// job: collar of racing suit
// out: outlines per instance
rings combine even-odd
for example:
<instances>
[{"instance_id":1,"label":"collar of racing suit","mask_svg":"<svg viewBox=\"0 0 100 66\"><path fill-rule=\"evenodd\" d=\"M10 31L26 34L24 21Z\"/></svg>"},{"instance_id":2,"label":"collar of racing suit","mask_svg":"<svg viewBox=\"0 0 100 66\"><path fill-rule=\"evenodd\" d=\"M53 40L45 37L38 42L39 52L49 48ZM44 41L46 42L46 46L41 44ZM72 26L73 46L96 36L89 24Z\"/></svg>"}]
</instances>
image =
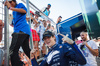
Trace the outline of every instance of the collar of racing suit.
<instances>
[{"instance_id":1,"label":"collar of racing suit","mask_svg":"<svg viewBox=\"0 0 100 66\"><path fill-rule=\"evenodd\" d=\"M49 47L49 51L53 51L51 50L54 49L57 45L58 44L54 44L50 49Z\"/></svg>"}]
</instances>

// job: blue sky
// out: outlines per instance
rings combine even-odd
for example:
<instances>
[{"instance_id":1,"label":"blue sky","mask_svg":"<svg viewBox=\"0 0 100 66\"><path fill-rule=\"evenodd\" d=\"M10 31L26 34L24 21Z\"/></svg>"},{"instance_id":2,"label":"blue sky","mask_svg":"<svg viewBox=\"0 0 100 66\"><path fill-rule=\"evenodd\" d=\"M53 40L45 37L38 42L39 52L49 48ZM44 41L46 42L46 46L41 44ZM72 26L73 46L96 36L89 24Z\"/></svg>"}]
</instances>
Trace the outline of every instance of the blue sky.
<instances>
[{"instance_id":1,"label":"blue sky","mask_svg":"<svg viewBox=\"0 0 100 66\"><path fill-rule=\"evenodd\" d=\"M42 9L42 8L47 6L48 3L52 4L51 5L51 9L50 10L51 12L49 16L52 20L53 19L54 22L56 22L59 15L60 16L61 15L62 16L62 20L64 20L73 16L81 12L80 3L79 5L79 0L30 0L32 3L40 9ZM13 28L9 26L10 28L10 30L8 31L13 32ZM21 0L17 0L18 3L22 1ZM2 10L0 10L0 13L2 13ZM9 12L11 13L10 10ZM1 6L1 2L0 4ZM3 0L0 0L1 1ZM0 16L1 17L1 14ZM0 18L1 19L3 18Z\"/></svg>"},{"instance_id":2,"label":"blue sky","mask_svg":"<svg viewBox=\"0 0 100 66\"><path fill-rule=\"evenodd\" d=\"M54 20L55 23L57 19L60 14L62 16L62 20L64 20L73 16L81 12L82 12L81 9L80 5L79 0L29 0L40 9L42 9L42 8L47 6L48 3L52 4L51 5L51 10L50 8L51 13L50 13L49 17Z\"/></svg>"},{"instance_id":3,"label":"blue sky","mask_svg":"<svg viewBox=\"0 0 100 66\"><path fill-rule=\"evenodd\" d=\"M64 20L73 16L81 12L82 12L80 6L79 0L30 0L31 2L41 10L42 8L47 6L48 3L52 4L51 5L51 9L50 10L51 12L49 16L52 20L53 19L54 22L56 22L59 15L63 16L62 17L62 20ZM22 1L21 0L17 0L18 3ZM0 10L0 13L2 13L2 10ZM11 13L10 10L9 12ZM1 6L1 2L0 4ZM1 1L3 0L0 0ZM1 14L0 16L1 17ZM1 19L3 18L0 18Z\"/></svg>"},{"instance_id":4,"label":"blue sky","mask_svg":"<svg viewBox=\"0 0 100 66\"><path fill-rule=\"evenodd\" d=\"M54 22L56 22L59 15L60 16L61 15L62 16L62 20L64 20L73 16L81 12L82 12L81 9L80 5L79 0L30 0L31 2L41 10L42 8L47 6L48 2L49 3L51 4L50 12L51 12L49 16L52 20L53 19ZM21 0L17 0L17 2L21 2Z\"/></svg>"},{"instance_id":5,"label":"blue sky","mask_svg":"<svg viewBox=\"0 0 100 66\"><path fill-rule=\"evenodd\" d=\"M54 22L56 22L59 15L60 16L61 15L62 16L62 20L64 20L73 16L81 12L82 12L81 9L80 5L79 0L30 0L31 2L41 10L42 8L47 6L48 3L52 4L51 5L50 12L51 12L49 16L52 20L53 19ZM17 0L18 3L22 1L21 0ZM1 1L3 0L0 0Z\"/></svg>"}]
</instances>

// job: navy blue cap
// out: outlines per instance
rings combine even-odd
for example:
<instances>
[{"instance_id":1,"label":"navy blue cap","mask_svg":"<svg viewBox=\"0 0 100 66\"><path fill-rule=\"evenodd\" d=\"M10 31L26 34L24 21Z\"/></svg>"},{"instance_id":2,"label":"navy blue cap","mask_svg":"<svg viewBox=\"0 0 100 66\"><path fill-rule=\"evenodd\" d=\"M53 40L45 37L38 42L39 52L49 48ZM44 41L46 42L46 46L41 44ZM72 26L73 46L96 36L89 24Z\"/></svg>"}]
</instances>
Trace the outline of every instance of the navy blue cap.
<instances>
[{"instance_id":1,"label":"navy blue cap","mask_svg":"<svg viewBox=\"0 0 100 66\"><path fill-rule=\"evenodd\" d=\"M7 0L10 1L15 1L16 3L16 0Z\"/></svg>"},{"instance_id":2,"label":"navy blue cap","mask_svg":"<svg viewBox=\"0 0 100 66\"><path fill-rule=\"evenodd\" d=\"M55 35L50 31L45 31L43 35L43 39L46 37L50 37Z\"/></svg>"},{"instance_id":3,"label":"navy blue cap","mask_svg":"<svg viewBox=\"0 0 100 66\"><path fill-rule=\"evenodd\" d=\"M40 12L37 11L34 13L40 17L40 15L41 17Z\"/></svg>"}]
</instances>

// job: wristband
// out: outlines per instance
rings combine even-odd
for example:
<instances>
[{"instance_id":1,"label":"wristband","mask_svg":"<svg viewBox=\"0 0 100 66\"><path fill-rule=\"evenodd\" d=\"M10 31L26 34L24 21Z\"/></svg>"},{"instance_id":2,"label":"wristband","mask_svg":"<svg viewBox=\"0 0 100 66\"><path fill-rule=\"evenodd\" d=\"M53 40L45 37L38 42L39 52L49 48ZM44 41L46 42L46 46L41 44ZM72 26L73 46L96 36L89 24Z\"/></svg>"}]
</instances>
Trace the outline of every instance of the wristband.
<instances>
[{"instance_id":1,"label":"wristband","mask_svg":"<svg viewBox=\"0 0 100 66\"><path fill-rule=\"evenodd\" d=\"M11 10L12 7L7 8L10 10Z\"/></svg>"}]
</instances>

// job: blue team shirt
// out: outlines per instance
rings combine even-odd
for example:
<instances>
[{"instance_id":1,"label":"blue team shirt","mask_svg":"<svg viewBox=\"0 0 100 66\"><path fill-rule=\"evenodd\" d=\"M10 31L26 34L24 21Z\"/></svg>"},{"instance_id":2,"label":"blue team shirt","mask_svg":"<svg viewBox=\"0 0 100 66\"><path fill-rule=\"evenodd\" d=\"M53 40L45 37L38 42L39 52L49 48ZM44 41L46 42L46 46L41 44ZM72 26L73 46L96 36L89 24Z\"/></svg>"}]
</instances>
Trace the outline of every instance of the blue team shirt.
<instances>
[{"instance_id":1,"label":"blue team shirt","mask_svg":"<svg viewBox=\"0 0 100 66\"><path fill-rule=\"evenodd\" d=\"M26 14L17 12L15 11L13 11L13 22L14 28L14 32L17 33L21 31L25 33L26 34L30 35L30 29L29 25L26 20ZM17 8L21 8L25 10L27 13L27 8L21 3L18 4L14 7Z\"/></svg>"}]
</instances>

